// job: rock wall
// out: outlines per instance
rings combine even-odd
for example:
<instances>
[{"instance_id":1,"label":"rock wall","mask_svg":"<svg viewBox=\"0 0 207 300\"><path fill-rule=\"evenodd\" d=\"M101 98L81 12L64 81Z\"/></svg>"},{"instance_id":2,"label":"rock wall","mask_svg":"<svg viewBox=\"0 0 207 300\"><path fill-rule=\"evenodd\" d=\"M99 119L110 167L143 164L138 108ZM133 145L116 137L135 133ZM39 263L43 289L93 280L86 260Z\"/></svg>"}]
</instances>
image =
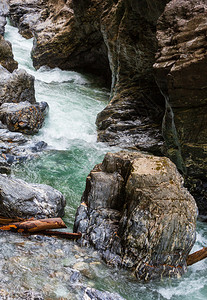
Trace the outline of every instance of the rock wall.
<instances>
[{"instance_id":1,"label":"rock wall","mask_svg":"<svg viewBox=\"0 0 207 300\"><path fill-rule=\"evenodd\" d=\"M152 67L157 46L156 35L156 21L164 9L165 5L168 1L123 1L109 1L110 3L102 15L101 20L101 28L105 42L108 48L109 60L112 72L112 87L111 102L97 117L98 136L99 140L113 144L120 144L125 146L134 146L140 149L150 151L154 153L161 153L160 149L163 141L161 134L161 122L163 115L163 108L164 104L163 99L154 79Z\"/></svg>"},{"instance_id":2,"label":"rock wall","mask_svg":"<svg viewBox=\"0 0 207 300\"><path fill-rule=\"evenodd\" d=\"M103 112L99 114L97 119L98 139L113 145L133 146L156 153L161 153L160 149L163 143L161 132L161 125L164 112L164 99L158 88L153 76L153 65L157 48L156 33L156 23L157 19L163 11L167 0L151 2L146 0L136 4L132 1L121 0L117 1L100 1L96 0L90 1L51 1L36 1L32 5L32 1L10 0L10 15L13 21L19 28L21 33L27 37L28 31L35 36L34 47L32 53L34 64L37 68L45 64L51 67L58 67L65 69L83 70L104 76L106 82L112 82L111 102ZM41 17L39 7L42 7Z\"/></svg>"},{"instance_id":3,"label":"rock wall","mask_svg":"<svg viewBox=\"0 0 207 300\"><path fill-rule=\"evenodd\" d=\"M38 0L34 1L10 0L10 15L13 23L19 27L20 32L26 37L35 36L35 40L32 55L35 67L38 68L43 65L47 65L50 67L58 67L62 69L66 69L84 70L105 77L106 81L111 81L111 72L109 66L107 54L107 49L100 31L100 15L102 11L103 1L65 1L61 0L55 1L54 0L44 1Z\"/></svg>"},{"instance_id":4,"label":"rock wall","mask_svg":"<svg viewBox=\"0 0 207 300\"><path fill-rule=\"evenodd\" d=\"M169 277L178 276L186 272L186 259L195 241L195 234L197 207L194 199L183 185L183 180L175 166L169 159L146 155L136 152L121 152L119 153L108 153L105 157L102 164L95 166L87 178L86 187L81 204L77 211L74 226L75 232L82 232L82 245L91 245L100 252L107 263L113 265L120 266L134 270L138 279L147 280L158 278L165 276Z\"/></svg>"},{"instance_id":5,"label":"rock wall","mask_svg":"<svg viewBox=\"0 0 207 300\"><path fill-rule=\"evenodd\" d=\"M163 133L166 143L168 156L175 162L179 169L188 176L188 183L193 193L197 196L200 213L207 214L206 198L207 166L207 155L206 151L207 133L206 121L207 119L207 88L206 84L207 68L207 42L206 38L207 26L206 22L207 6L207 2L204 0L192 1L180 1L172 0L166 7L157 24L157 36L159 48L157 54L157 58L154 67L157 81L166 99L166 110L163 122Z\"/></svg>"}]
</instances>

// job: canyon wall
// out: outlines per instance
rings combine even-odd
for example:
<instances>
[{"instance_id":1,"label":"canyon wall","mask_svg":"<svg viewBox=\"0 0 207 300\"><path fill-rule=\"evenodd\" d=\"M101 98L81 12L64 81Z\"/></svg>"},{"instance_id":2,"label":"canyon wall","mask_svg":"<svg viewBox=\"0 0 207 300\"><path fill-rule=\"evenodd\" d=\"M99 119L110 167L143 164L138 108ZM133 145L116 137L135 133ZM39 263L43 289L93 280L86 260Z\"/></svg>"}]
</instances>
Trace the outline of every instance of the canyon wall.
<instances>
[{"instance_id":1,"label":"canyon wall","mask_svg":"<svg viewBox=\"0 0 207 300\"><path fill-rule=\"evenodd\" d=\"M41 14L36 3L32 4L31 1L10 0L10 15L15 25L19 26L19 30L24 36L28 36L28 30L35 38L32 54L34 66L38 68L45 64L51 67L57 66L63 69L69 69L89 71L103 77L106 83L111 82L111 101L104 111L97 116L98 140L114 145L119 145L138 148L160 154L163 141L161 133L161 125L164 112L164 99L158 88L153 75L153 65L157 48L156 31L156 23L158 18L163 11L167 1L156 1L152 4L144 1L136 5L133 1L74 1L38 1L39 7L43 7ZM43 16L47 19L42 20Z\"/></svg>"},{"instance_id":2,"label":"canyon wall","mask_svg":"<svg viewBox=\"0 0 207 300\"><path fill-rule=\"evenodd\" d=\"M163 121L163 135L165 139L167 148L167 155L175 162L177 166L186 176L186 183L196 198L199 206L200 213L206 215L207 211L206 203L207 163L207 153L206 149L207 141L207 87L206 83L207 69L207 41L206 37L207 29L206 17L207 11L207 1L203 0L195 1L191 0L187 1L181 0L180 1L172 0L166 7L158 21L157 28L158 49L154 68L157 81L162 92L165 96L166 102L166 109Z\"/></svg>"},{"instance_id":3,"label":"canyon wall","mask_svg":"<svg viewBox=\"0 0 207 300\"><path fill-rule=\"evenodd\" d=\"M206 99L207 95L205 82L206 66L206 0L189 1L169 0L156 1L108 0L104 1L96 0L87 1L67 0L34 0L10 0L10 16L13 23L18 26L21 33L26 37L34 36L34 44L32 55L35 67L38 68L45 64L49 66L91 72L103 78L107 84L111 82L111 92L110 103L97 117L98 140L110 144L147 151L154 154L167 155L177 166L181 173L185 175L186 183L198 202L200 214L207 214L206 187L207 183L206 170Z\"/></svg>"}]
</instances>

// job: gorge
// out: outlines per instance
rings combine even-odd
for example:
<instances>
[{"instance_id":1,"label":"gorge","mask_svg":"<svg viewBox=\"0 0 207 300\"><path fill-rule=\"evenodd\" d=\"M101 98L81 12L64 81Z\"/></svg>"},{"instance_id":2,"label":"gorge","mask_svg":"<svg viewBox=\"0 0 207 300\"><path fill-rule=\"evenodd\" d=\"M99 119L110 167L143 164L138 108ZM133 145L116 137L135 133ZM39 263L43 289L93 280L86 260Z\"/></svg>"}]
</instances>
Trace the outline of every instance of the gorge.
<instances>
[{"instance_id":1,"label":"gorge","mask_svg":"<svg viewBox=\"0 0 207 300\"><path fill-rule=\"evenodd\" d=\"M32 53L34 64L39 70L32 69L29 53L22 52L23 44L25 49L33 42L17 37L22 44L16 48L20 58L15 57L23 68L36 77L35 87L37 100L49 102L50 111L45 125L34 139L38 143L44 141L49 145L40 156L31 161L12 167L12 175L34 182L47 183L60 190L67 197L66 220L72 229L76 209L79 204L84 187L85 178L94 165L101 162L106 151L114 152L124 148L131 150L143 150L156 155L168 155L185 177L186 184L196 198L200 214L205 216L206 207L205 194L205 121L205 101L206 97L204 81L199 79L197 84L197 72L205 75L205 26L204 17L206 6L205 1L183 1L181 11L177 1L141 1L137 3L130 1L55 1L18 1L10 0L10 18L22 35L28 38L35 37ZM78 270L83 278L81 282L99 282L95 287L102 290L108 290L113 293L117 292L126 299L136 299L142 295L142 299L156 298L167 299L178 299L190 296L178 287L192 283L192 296L203 294L205 299L204 263L190 270L181 281L174 280L172 286L167 283L151 283L145 288L140 284L126 279L128 275L114 269L105 270L106 274L112 273L115 279L105 280L107 288L100 284L102 263L98 259L97 266L101 265L99 270L93 268L93 252L63 243L54 242L57 246L54 256L53 240L45 240L45 245L50 244L51 265L55 266L57 257L69 257L68 249L78 257L73 269L69 263L63 263L51 278L58 278L57 290L49 291L45 288L45 295L55 298L66 297L84 297L80 287L77 294L69 295L70 284L60 284L64 275L68 278ZM15 52L16 29L8 26L5 37L11 41ZM205 225L201 223L196 246L205 244ZM109 94L108 89L99 88L104 84L109 87L112 75L111 102L105 108ZM200 108L200 102L203 116L200 124L196 119L191 123L192 119L201 116L191 112ZM123 275L124 292L118 284L113 288L114 282ZM170 25L177 35L174 41L166 30ZM198 51L194 51L194 34L199 35ZM184 72L185 82L176 78L186 66L188 70ZM97 113L98 140L107 144L96 143L96 129L94 125ZM91 71L96 76L82 75L73 71ZM41 291L41 283L34 284L32 290ZM193 109L184 98L189 98L191 94ZM182 61L187 52L191 54L187 61ZM173 21L175 10L178 17L177 23ZM172 78L179 83L179 87L171 88L175 84ZM24 240L24 248L29 249L28 241ZM47 259L41 251L45 266ZM192 129L191 125L197 133L188 134ZM85 254L78 256L77 249ZM68 275L64 273L69 264ZM193 81L196 86L187 86ZM178 65L177 74L176 70L175 59ZM29 266L26 258L25 268ZM72 71L62 71L56 67L63 69ZM197 282L200 275L203 280ZM6 240L8 235L1 235ZM29 269L26 276L31 276ZM196 208L192 215L196 216ZM80 284L78 279L74 284ZM182 94L185 89L187 94ZM132 293L127 292L132 289Z\"/></svg>"}]
</instances>

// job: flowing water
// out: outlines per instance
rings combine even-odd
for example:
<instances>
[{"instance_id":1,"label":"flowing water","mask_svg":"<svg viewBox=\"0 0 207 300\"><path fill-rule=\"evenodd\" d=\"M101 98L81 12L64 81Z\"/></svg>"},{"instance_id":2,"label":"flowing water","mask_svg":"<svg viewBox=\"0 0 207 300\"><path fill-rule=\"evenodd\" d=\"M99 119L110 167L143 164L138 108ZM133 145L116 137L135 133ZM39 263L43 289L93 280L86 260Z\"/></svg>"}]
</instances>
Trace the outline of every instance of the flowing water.
<instances>
[{"instance_id":1,"label":"flowing water","mask_svg":"<svg viewBox=\"0 0 207 300\"><path fill-rule=\"evenodd\" d=\"M180 279L168 280L144 284L137 282L129 272L107 267L100 259L99 254L92 250L80 248L73 242L46 237L37 236L27 237L4 232L0 236L0 299L31 299L40 295L44 295L44 299L82 299L85 287L93 287L99 290L117 293L125 299L133 300L137 299L144 300L156 299L181 300L207 299L207 262L204 260L189 268L188 273ZM107 151L116 151L96 141L96 132L95 121L97 113L106 106L108 97L108 90L101 87L96 78L69 71L62 71L57 68L52 70L44 67L37 71L32 66L30 55L33 40L26 40L19 35L16 28L7 24L5 37L12 43L15 57L20 67L25 69L36 78L35 84L36 96L37 101L47 101L50 107L49 115L43 128L35 139L47 141L49 149L39 157L14 168L13 173L16 177L20 177L29 182L46 183L58 189L65 195L67 202L65 221L71 231L76 209L80 202L81 196L84 189L86 176L96 163L100 163ZM197 240L194 251L207 245L207 228L205 224L199 222Z\"/></svg>"}]
</instances>

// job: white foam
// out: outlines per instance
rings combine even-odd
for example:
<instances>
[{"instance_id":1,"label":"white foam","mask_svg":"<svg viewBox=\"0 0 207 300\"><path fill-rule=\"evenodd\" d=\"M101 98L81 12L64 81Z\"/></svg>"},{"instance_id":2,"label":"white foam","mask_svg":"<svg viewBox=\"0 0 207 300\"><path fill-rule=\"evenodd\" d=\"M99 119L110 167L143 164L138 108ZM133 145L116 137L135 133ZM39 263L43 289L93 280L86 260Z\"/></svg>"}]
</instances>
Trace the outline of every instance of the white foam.
<instances>
[{"instance_id":1,"label":"white foam","mask_svg":"<svg viewBox=\"0 0 207 300\"><path fill-rule=\"evenodd\" d=\"M39 132L38 139L43 140L49 144L52 148L59 150L69 149L73 140L82 141L94 145L95 145L97 139L95 122L97 113L105 107L108 96L107 92L100 89L92 89L90 86L90 80L85 76L76 72L70 71L63 71L58 68L51 69L48 67L42 67L38 70L34 69L31 58L29 55L33 45L32 39L28 40L24 39L18 32L18 29L8 25L6 27L6 38L12 41L14 55L16 60L19 62L19 67L26 69L26 71L36 78L35 89L37 101L46 101L49 105L49 114L44 127Z\"/></svg>"}]
</instances>

